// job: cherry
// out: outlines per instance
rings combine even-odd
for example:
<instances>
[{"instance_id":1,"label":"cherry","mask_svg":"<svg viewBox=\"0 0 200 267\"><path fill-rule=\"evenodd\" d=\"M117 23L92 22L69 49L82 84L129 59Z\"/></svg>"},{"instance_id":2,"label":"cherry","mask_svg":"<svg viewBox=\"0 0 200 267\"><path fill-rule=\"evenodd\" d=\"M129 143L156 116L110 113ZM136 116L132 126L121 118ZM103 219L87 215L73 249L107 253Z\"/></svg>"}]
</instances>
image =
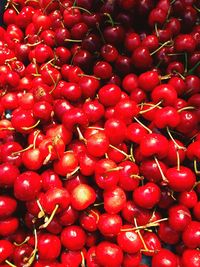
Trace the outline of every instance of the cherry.
<instances>
[{"instance_id":1,"label":"cherry","mask_svg":"<svg viewBox=\"0 0 200 267\"><path fill-rule=\"evenodd\" d=\"M133 52L131 58L132 63L134 67L140 70L145 70L149 69L152 65L152 61L153 61L149 51L147 47L143 46L138 46Z\"/></svg>"},{"instance_id":2,"label":"cherry","mask_svg":"<svg viewBox=\"0 0 200 267\"><path fill-rule=\"evenodd\" d=\"M182 257L181 258L181 262L183 265L183 266L187 267L192 266L197 267L199 265L200 261L200 254L198 250L192 249L186 249L183 253Z\"/></svg>"},{"instance_id":3,"label":"cherry","mask_svg":"<svg viewBox=\"0 0 200 267\"><path fill-rule=\"evenodd\" d=\"M83 210L87 208L90 205L94 203L96 199L96 195L94 189L90 186L86 184L79 184L72 190L71 197L71 204L74 209L79 210Z\"/></svg>"},{"instance_id":4,"label":"cherry","mask_svg":"<svg viewBox=\"0 0 200 267\"><path fill-rule=\"evenodd\" d=\"M145 184L145 185L137 187L133 192L133 199L137 206L138 205L140 207L150 209L154 207L159 201L161 196L161 192L159 187L156 184L149 182Z\"/></svg>"},{"instance_id":5,"label":"cherry","mask_svg":"<svg viewBox=\"0 0 200 267\"><path fill-rule=\"evenodd\" d=\"M107 84L109 85L104 85L104 86L100 88L99 93L98 91L99 100L103 105L107 107L108 106L114 106L120 101L121 97L121 90L119 86L112 84Z\"/></svg>"},{"instance_id":6,"label":"cherry","mask_svg":"<svg viewBox=\"0 0 200 267\"><path fill-rule=\"evenodd\" d=\"M199 210L200 202L197 202L193 208L193 213L195 217L195 219L200 220L200 215Z\"/></svg>"},{"instance_id":7,"label":"cherry","mask_svg":"<svg viewBox=\"0 0 200 267\"><path fill-rule=\"evenodd\" d=\"M161 243L159 239L155 233L151 232L146 232L141 236L143 237L146 248L145 249L143 252L143 254L148 256L152 256L158 252L159 250L160 252L161 247Z\"/></svg>"},{"instance_id":8,"label":"cherry","mask_svg":"<svg viewBox=\"0 0 200 267\"><path fill-rule=\"evenodd\" d=\"M199 236L200 224L198 221L191 221L184 230L182 235L182 239L184 243L188 248L193 249L197 248L199 246L200 240Z\"/></svg>"},{"instance_id":9,"label":"cherry","mask_svg":"<svg viewBox=\"0 0 200 267\"><path fill-rule=\"evenodd\" d=\"M117 214L114 214L104 213L99 216L98 225L98 230L105 236L111 237L116 236L118 235L122 226L122 221L121 217Z\"/></svg>"},{"instance_id":10,"label":"cherry","mask_svg":"<svg viewBox=\"0 0 200 267\"><path fill-rule=\"evenodd\" d=\"M99 219L100 214L98 210L94 209L88 209L87 211L83 211L80 216L79 219L80 224L83 228L84 229L89 232L93 232L97 230L97 226Z\"/></svg>"},{"instance_id":11,"label":"cherry","mask_svg":"<svg viewBox=\"0 0 200 267\"><path fill-rule=\"evenodd\" d=\"M14 183L14 192L15 196L18 200L25 201L31 200L35 198L39 192L42 186L41 179L40 175L35 172L31 171L26 171L22 173L16 178L16 179Z\"/></svg>"},{"instance_id":12,"label":"cherry","mask_svg":"<svg viewBox=\"0 0 200 267\"><path fill-rule=\"evenodd\" d=\"M0 256L0 261L1 265L5 260L6 262L8 258L12 256L14 251L14 247L12 243L7 240L2 240L4 239L0 240L0 246L1 250L0 251L1 251Z\"/></svg>"},{"instance_id":13,"label":"cherry","mask_svg":"<svg viewBox=\"0 0 200 267\"><path fill-rule=\"evenodd\" d=\"M59 218L59 222L62 226L66 226L74 224L78 218L78 213L75 209L74 210L70 204L69 207L65 210L58 214L57 215L58 220Z\"/></svg>"},{"instance_id":14,"label":"cherry","mask_svg":"<svg viewBox=\"0 0 200 267\"><path fill-rule=\"evenodd\" d=\"M162 105L165 106L170 106L174 104L177 98L177 93L172 85L168 84L163 84L156 86L153 90L151 96L154 103L158 103L158 102L162 101Z\"/></svg>"},{"instance_id":15,"label":"cherry","mask_svg":"<svg viewBox=\"0 0 200 267\"><path fill-rule=\"evenodd\" d=\"M169 224L174 230L179 231L183 231L188 224L189 224L191 220L191 216L190 212L185 206L181 205L175 205L171 207L170 206L169 213Z\"/></svg>"},{"instance_id":16,"label":"cherry","mask_svg":"<svg viewBox=\"0 0 200 267\"><path fill-rule=\"evenodd\" d=\"M54 171L58 174L62 176L69 176L77 169L78 165L78 160L74 152L72 151L66 151L62 157L56 161L54 161Z\"/></svg>"},{"instance_id":17,"label":"cherry","mask_svg":"<svg viewBox=\"0 0 200 267\"><path fill-rule=\"evenodd\" d=\"M126 201L126 195L124 191L124 190L119 187L115 186L117 187L115 187L111 189L106 190L103 195L104 201L104 208L106 212L113 214L115 214L122 210L125 205Z\"/></svg>"},{"instance_id":18,"label":"cherry","mask_svg":"<svg viewBox=\"0 0 200 267\"><path fill-rule=\"evenodd\" d=\"M115 111L114 113L115 117L120 119L124 120L125 123L129 124L133 117L137 116L139 112L139 109L136 102L132 100L128 99L122 99L117 103L115 107Z\"/></svg>"},{"instance_id":19,"label":"cherry","mask_svg":"<svg viewBox=\"0 0 200 267\"><path fill-rule=\"evenodd\" d=\"M2 219L0 221L0 235L3 237L8 237L10 235L14 234L17 230L19 226L19 219L15 217L10 217Z\"/></svg>"},{"instance_id":20,"label":"cherry","mask_svg":"<svg viewBox=\"0 0 200 267\"><path fill-rule=\"evenodd\" d=\"M64 251L63 253L62 251L61 258L61 262L62 262L64 266L70 266L75 267L80 266L80 265L82 262L82 256L83 258L82 252L78 251Z\"/></svg>"},{"instance_id":21,"label":"cherry","mask_svg":"<svg viewBox=\"0 0 200 267\"><path fill-rule=\"evenodd\" d=\"M155 71L147 71L143 73L138 77L138 84L140 88L146 92L147 90L147 92L152 91L155 87L159 85L160 81L160 79L159 74Z\"/></svg>"},{"instance_id":22,"label":"cherry","mask_svg":"<svg viewBox=\"0 0 200 267\"><path fill-rule=\"evenodd\" d=\"M125 48L130 52L134 51L136 48L140 46L141 42L140 37L137 33L133 32L129 32L131 33L127 33L125 37L124 44Z\"/></svg>"},{"instance_id":23,"label":"cherry","mask_svg":"<svg viewBox=\"0 0 200 267\"><path fill-rule=\"evenodd\" d=\"M21 246L15 247L15 249L13 255L13 260L14 264L20 267L23 267L24 265L25 259L26 259L30 258L32 251L33 253L33 249L30 245L26 244L22 244Z\"/></svg>"},{"instance_id":24,"label":"cherry","mask_svg":"<svg viewBox=\"0 0 200 267\"><path fill-rule=\"evenodd\" d=\"M5 195L1 195L0 198L0 218L2 219L6 217L8 217L14 213L17 207L17 203L15 199Z\"/></svg>"},{"instance_id":25,"label":"cherry","mask_svg":"<svg viewBox=\"0 0 200 267\"><path fill-rule=\"evenodd\" d=\"M110 142L112 145L116 145L122 143L124 141L126 132L126 125L122 120L114 119L116 118L112 118L107 120L104 127L105 127L105 132L108 137Z\"/></svg>"},{"instance_id":26,"label":"cherry","mask_svg":"<svg viewBox=\"0 0 200 267\"><path fill-rule=\"evenodd\" d=\"M116 61L118 55L118 51L117 50L113 45L109 44L106 44L102 46L101 49L101 54L105 61L106 60L108 62L112 62Z\"/></svg>"},{"instance_id":27,"label":"cherry","mask_svg":"<svg viewBox=\"0 0 200 267\"><path fill-rule=\"evenodd\" d=\"M196 205L198 201L197 194L194 190L189 190L191 191L184 191L179 194L178 199L179 203L187 207L188 208L192 208Z\"/></svg>"},{"instance_id":28,"label":"cherry","mask_svg":"<svg viewBox=\"0 0 200 267\"><path fill-rule=\"evenodd\" d=\"M130 266L134 267L139 266L140 262L141 262L142 256L140 252L138 253L130 254L128 253L124 254L123 261L123 266L128 267L132 267Z\"/></svg>"},{"instance_id":29,"label":"cherry","mask_svg":"<svg viewBox=\"0 0 200 267\"><path fill-rule=\"evenodd\" d=\"M88 118L88 121L94 123L100 120L104 115L105 110L103 105L97 100L96 99L94 100L86 100L84 104L83 105L83 110Z\"/></svg>"},{"instance_id":30,"label":"cherry","mask_svg":"<svg viewBox=\"0 0 200 267\"><path fill-rule=\"evenodd\" d=\"M79 226L75 225L71 225L64 228L61 233L60 239L63 246L69 250L75 251L80 250L84 247L86 240L86 235L83 229Z\"/></svg>"},{"instance_id":31,"label":"cherry","mask_svg":"<svg viewBox=\"0 0 200 267\"><path fill-rule=\"evenodd\" d=\"M161 161L158 161L158 165L157 162L154 160L146 160L142 162L140 166L140 172L148 181L156 183L161 182L162 178L163 178L159 169L160 167L164 176L167 170L167 167L165 163Z\"/></svg>"},{"instance_id":32,"label":"cherry","mask_svg":"<svg viewBox=\"0 0 200 267\"><path fill-rule=\"evenodd\" d=\"M41 152L41 150L37 148L32 148L34 149L29 149L23 152L22 157L22 162L27 169L30 170L38 170L42 166L45 159L45 154Z\"/></svg>"},{"instance_id":33,"label":"cherry","mask_svg":"<svg viewBox=\"0 0 200 267\"><path fill-rule=\"evenodd\" d=\"M117 237L117 241L119 246L121 247L124 252L129 253L136 253L140 251L140 250L143 246L143 244L138 234L133 230L128 229L130 228L129 225L123 225L120 232Z\"/></svg>"},{"instance_id":34,"label":"cherry","mask_svg":"<svg viewBox=\"0 0 200 267\"><path fill-rule=\"evenodd\" d=\"M173 128L177 126L180 122L180 117L178 112L175 108L167 106L160 109L156 110L156 112L155 116L154 121L153 121L156 127L161 128L169 127Z\"/></svg>"},{"instance_id":35,"label":"cherry","mask_svg":"<svg viewBox=\"0 0 200 267\"><path fill-rule=\"evenodd\" d=\"M177 265L177 259L174 253L173 254L170 250L162 248L162 249L155 254L153 255L152 260L152 267L160 266L161 267L176 267Z\"/></svg>"},{"instance_id":36,"label":"cherry","mask_svg":"<svg viewBox=\"0 0 200 267\"><path fill-rule=\"evenodd\" d=\"M42 233L44 234L40 234L38 238L38 244L37 248L38 252L38 255L41 260L50 260L50 261L54 260L60 255L61 249L61 242L59 238L55 235L54 235L47 233Z\"/></svg>"},{"instance_id":37,"label":"cherry","mask_svg":"<svg viewBox=\"0 0 200 267\"><path fill-rule=\"evenodd\" d=\"M169 185L169 187L173 190L177 192L181 192L188 191L192 189L195 183L196 179L195 174L188 168L184 166L180 166L178 170L176 167L168 168L167 172L166 173L166 177L168 181Z\"/></svg>"},{"instance_id":38,"label":"cherry","mask_svg":"<svg viewBox=\"0 0 200 267\"><path fill-rule=\"evenodd\" d=\"M109 262L109 266L112 267L120 267L123 260L123 254L122 250L119 246L114 243L107 241L103 241L99 243L96 248L96 256L97 262L101 265L106 266Z\"/></svg>"},{"instance_id":39,"label":"cherry","mask_svg":"<svg viewBox=\"0 0 200 267\"><path fill-rule=\"evenodd\" d=\"M109 145L109 141L108 137L105 133L101 132L93 134L87 138L86 146L88 153L92 156L97 157L101 157L107 152Z\"/></svg>"},{"instance_id":40,"label":"cherry","mask_svg":"<svg viewBox=\"0 0 200 267\"><path fill-rule=\"evenodd\" d=\"M154 156L160 159L164 158L167 155L168 151L168 141L165 136L155 133L151 133L149 134L144 136L141 141L140 144L140 151L142 155L143 156L147 157Z\"/></svg>"},{"instance_id":41,"label":"cherry","mask_svg":"<svg viewBox=\"0 0 200 267\"><path fill-rule=\"evenodd\" d=\"M54 187L58 188L62 187L62 182L58 175L53 171L53 170L49 169L41 173L42 185L43 190L46 191L50 189L50 188L54 188Z\"/></svg>"},{"instance_id":42,"label":"cherry","mask_svg":"<svg viewBox=\"0 0 200 267\"><path fill-rule=\"evenodd\" d=\"M7 162L8 163L4 163L0 164L0 187L2 188L6 188L13 187L15 181L19 174L19 170L16 166L11 163Z\"/></svg>"}]
</instances>

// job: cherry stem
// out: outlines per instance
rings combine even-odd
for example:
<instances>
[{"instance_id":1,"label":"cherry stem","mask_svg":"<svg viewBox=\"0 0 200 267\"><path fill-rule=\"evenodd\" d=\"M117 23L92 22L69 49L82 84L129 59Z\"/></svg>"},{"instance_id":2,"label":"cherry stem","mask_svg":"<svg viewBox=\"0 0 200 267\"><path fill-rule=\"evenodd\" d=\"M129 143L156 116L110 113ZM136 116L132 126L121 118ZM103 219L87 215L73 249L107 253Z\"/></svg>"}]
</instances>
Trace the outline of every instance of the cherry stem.
<instances>
[{"instance_id":1,"label":"cherry stem","mask_svg":"<svg viewBox=\"0 0 200 267\"><path fill-rule=\"evenodd\" d=\"M186 110L193 110L197 109L193 106L188 106L184 107L178 110L179 113Z\"/></svg>"},{"instance_id":2,"label":"cherry stem","mask_svg":"<svg viewBox=\"0 0 200 267\"><path fill-rule=\"evenodd\" d=\"M131 157L131 155L129 155L125 152L124 151L119 149L111 144L109 144L109 148L110 147L124 155L126 158L126 159Z\"/></svg>"},{"instance_id":3,"label":"cherry stem","mask_svg":"<svg viewBox=\"0 0 200 267\"><path fill-rule=\"evenodd\" d=\"M34 133L33 148L35 149L36 148L36 144L37 138L40 132L40 130L38 130L35 132Z\"/></svg>"},{"instance_id":4,"label":"cherry stem","mask_svg":"<svg viewBox=\"0 0 200 267\"><path fill-rule=\"evenodd\" d=\"M110 14L108 13L104 13L104 15L108 17L108 21L111 25L113 27L114 26L114 22Z\"/></svg>"},{"instance_id":5,"label":"cherry stem","mask_svg":"<svg viewBox=\"0 0 200 267\"><path fill-rule=\"evenodd\" d=\"M35 46L43 42L41 39L40 41L38 41L32 44L30 43L26 43L26 45L30 47Z\"/></svg>"},{"instance_id":6,"label":"cherry stem","mask_svg":"<svg viewBox=\"0 0 200 267\"><path fill-rule=\"evenodd\" d=\"M100 217L99 217L98 213L91 209L90 212L91 210L91 214L92 213L96 216L97 222L95 223L98 223Z\"/></svg>"},{"instance_id":7,"label":"cherry stem","mask_svg":"<svg viewBox=\"0 0 200 267\"><path fill-rule=\"evenodd\" d=\"M193 4L193 8L198 12L200 12L200 9L194 5Z\"/></svg>"},{"instance_id":8,"label":"cherry stem","mask_svg":"<svg viewBox=\"0 0 200 267\"><path fill-rule=\"evenodd\" d=\"M165 46L168 46L166 45L171 44L172 46L172 42L173 41L169 40L165 42L159 47L154 51L151 53L150 54L151 56L155 54L156 53Z\"/></svg>"},{"instance_id":9,"label":"cherry stem","mask_svg":"<svg viewBox=\"0 0 200 267\"><path fill-rule=\"evenodd\" d=\"M54 209L49 218L47 217L44 219L46 220L44 224L40 225L39 228L40 229L46 228L51 222L55 215L59 207L59 206L57 203Z\"/></svg>"},{"instance_id":10,"label":"cherry stem","mask_svg":"<svg viewBox=\"0 0 200 267\"><path fill-rule=\"evenodd\" d=\"M138 123L151 134L152 132L152 130L151 130L139 120L135 117L134 118L137 123Z\"/></svg>"},{"instance_id":11,"label":"cherry stem","mask_svg":"<svg viewBox=\"0 0 200 267\"><path fill-rule=\"evenodd\" d=\"M83 251L80 252L81 256L81 260L82 258L81 263L81 267L85 267L86 266L85 263L85 258L83 252Z\"/></svg>"},{"instance_id":12,"label":"cherry stem","mask_svg":"<svg viewBox=\"0 0 200 267\"><path fill-rule=\"evenodd\" d=\"M86 142L86 140L83 135L79 127L79 126L76 127L78 134L79 140L84 142L85 144Z\"/></svg>"},{"instance_id":13,"label":"cherry stem","mask_svg":"<svg viewBox=\"0 0 200 267\"><path fill-rule=\"evenodd\" d=\"M159 37L158 30L158 26L156 22L154 28L155 26L155 32L157 37Z\"/></svg>"},{"instance_id":14,"label":"cherry stem","mask_svg":"<svg viewBox=\"0 0 200 267\"><path fill-rule=\"evenodd\" d=\"M167 132L170 138L173 142L174 144L177 148L177 149L184 150L185 152L186 148L182 146L181 146L176 142L171 133L168 127L166 128L167 130Z\"/></svg>"},{"instance_id":15,"label":"cherry stem","mask_svg":"<svg viewBox=\"0 0 200 267\"><path fill-rule=\"evenodd\" d=\"M36 229L34 229L34 238L35 240L34 249L29 258L25 260L28 262L24 265L24 267L28 267L32 265L32 264L35 259L37 251L38 243L38 241Z\"/></svg>"},{"instance_id":16,"label":"cherry stem","mask_svg":"<svg viewBox=\"0 0 200 267\"><path fill-rule=\"evenodd\" d=\"M147 225L143 225L135 227L123 229L120 229L120 231L129 231L142 229L146 229L146 228L159 226L159 223L165 221L169 220L167 219L169 218L163 218L158 220L145 224Z\"/></svg>"},{"instance_id":17,"label":"cherry stem","mask_svg":"<svg viewBox=\"0 0 200 267\"><path fill-rule=\"evenodd\" d=\"M184 54L185 66L184 70L184 74L186 74L188 69L188 56L186 52Z\"/></svg>"},{"instance_id":18,"label":"cherry stem","mask_svg":"<svg viewBox=\"0 0 200 267\"><path fill-rule=\"evenodd\" d=\"M199 172L197 165L197 160L195 159L193 163L194 165L194 170L196 174L200 174L200 170Z\"/></svg>"},{"instance_id":19,"label":"cherry stem","mask_svg":"<svg viewBox=\"0 0 200 267\"><path fill-rule=\"evenodd\" d=\"M193 74L193 73L200 65L200 61L198 61L188 72L188 74Z\"/></svg>"},{"instance_id":20,"label":"cherry stem","mask_svg":"<svg viewBox=\"0 0 200 267\"><path fill-rule=\"evenodd\" d=\"M90 77L95 79L100 80L100 78L93 75L86 74L82 73L83 74L78 74L79 77Z\"/></svg>"},{"instance_id":21,"label":"cherry stem","mask_svg":"<svg viewBox=\"0 0 200 267\"><path fill-rule=\"evenodd\" d=\"M163 172L159 162L157 158L155 156L154 159L160 172L162 179L165 183L168 183L168 181Z\"/></svg>"},{"instance_id":22,"label":"cherry stem","mask_svg":"<svg viewBox=\"0 0 200 267\"><path fill-rule=\"evenodd\" d=\"M96 207L104 205L104 202L99 202L101 203L94 203L93 206Z\"/></svg>"},{"instance_id":23,"label":"cherry stem","mask_svg":"<svg viewBox=\"0 0 200 267\"><path fill-rule=\"evenodd\" d=\"M66 39L63 41L70 42L74 42L81 43L83 41L80 39Z\"/></svg>"},{"instance_id":24,"label":"cherry stem","mask_svg":"<svg viewBox=\"0 0 200 267\"><path fill-rule=\"evenodd\" d=\"M51 0L45 7L43 10L43 13L45 13L48 8L54 1L55 0Z\"/></svg>"},{"instance_id":25,"label":"cherry stem","mask_svg":"<svg viewBox=\"0 0 200 267\"><path fill-rule=\"evenodd\" d=\"M21 150L14 152L13 151L11 155L14 156L18 154L26 151L32 148L33 146L33 144L32 144L27 147Z\"/></svg>"},{"instance_id":26,"label":"cherry stem","mask_svg":"<svg viewBox=\"0 0 200 267\"><path fill-rule=\"evenodd\" d=\"M101 30L99 23L96 23L96 26L99 33L104 44L106 43L105 39Z\"/></svg>"},{"instance_id":27,"label":"cherry stem","mask_svg":"<svg viewBox=\"0 0 200 267\"><path fill-rule=\"evenodd\" d=\"M168 75L160 76L160 80L166 80L171 78L171 74L166 74Z\"/></svg>"},{"instance_id":28,"label":"cherry stem","mask_svg":"<svg viewBox=\"0 0 200 267\"><path fill-rule=\"evenodd\" d=\"M37 127L40 122L40 120L38 120L35 124L29 127L22 127L22 129L26 131L26 130L30 130L36 127L36 125Z\"/></svg>"},{"instance_id":29,"label":"cherry stem","mask_svg":"<svg viewBox=\"0 0 200 267\"><path fill-rule=\"evenodd\" d=\"M36 201L36 202L40 210L40 212L38 214L38 218L41 218L45 216L45 213L43 208L39 200Z\"/></svg>"},{"instance_id":30,"label":"cherry stem","mask_svg":"<svg viewBox=\"0 0 200 267\"><path fill-rule=\"evenodd\" d=\"M30 240L30 236L28 236L24 239L25 240L20 243L13 242L15 243L12 243L16 246L20 246L26 243Z\"/></svg>"},{"instance_id":31,"label":"cherry stem","mask_svg":"<svg viewBox=\"0 0 200 267\"><path fill-rule=\"evenodd\" d=\"M11 261L5 260L5 264L6 262L9 266L13 267L17 267L17 266L10 262Z\"/></svg>"},{"instance_id":32,"label":"cherry stem","mask_svg":"<svg viewBox=\"0 0 200 267\"><path fill-rule=\"evenodd\" d=\"M154 105L155 104L146 103L142 104L145 105L143 104L151 106L149 109L145 110L141 110L139 113L139 114L143 114L152 110L157 107L160 108L161 108L160 105L163 101L162 99L161 101Z\"/></svg>"},{"instance_id":33,"label":"cherry stem","mask_svg":"<svg viewBox=\"0 0 200 267\"><path fill-rule=\"evenodd\" d=\"M37 66L37 63L36 58L33 58L33 62L35 66L36 75L37 74L39 74Z\"/></svg>"},{"instance_id":34,"label":"cherry stem","mask_svg":"<svg viewBox=\"0 0 200 267\"><path fill-rule=\"evenodd\" d=\"M73 177L73 175L77 173L79 171L80 167L79 166L77 167L71 172L66 175L66 178L67 180Z\"/></svg>"},{"instance_id":35,"label":"cherry stem","mask_svg":"<svg viewBox=\"0 0 200 267\"><path fill-rule=\"evenodd\" d=\"M180 151L176 150L177 160L177 171L180 171L180 157L179 152Z\"/></svg>"},{"instance_id":36,"label":"cherry stem","mask_svg":"<svg viewBox=\"0 0 200 267\"><path fill-rule=\"evenodd\" d=\"M132 174L130 177L134 179L144 180L144 177L143 176L135 175L137 174Z\"/></svg>"},{"instance_id":37,"label":"cherry stem","mask_svg":"<svg viewBox=\"0 0 200 267\"><path fill-rule=\"evenodd\" d=\"M91 15L93 14L88 10L82 7L81 7L74 5L72 6L71 7L71 8L78 9L87 13Z\"/></svg>"},{"instance_id":38,"label":"cherry stem","mask_svg":"<svg viewBox=\"0 0 200 267\"><path fill-rule=\"evenodd\" d=\"M7 128L0 128L0 132L1 130L4 131L2 130L6 131L4 130L14 131L15 129L16 128L9 127Z\"/></svg>"},{"instance_id":39,"label":"cherry stem","mask_svg":"<svg viewBox=\"0 0 200 267\"><path fill-rule=\"evenodd\" d=\"M138 228L137 232L141 241L143 245L145 250L148 251L148 249L144 240L141 234L139 229ZM137 221L135 217L134 219L135 227L138 227Z\"/></svg>"},{"instance_id":40,"label":"cherry stem","mask_svg":"<svg viewBox=\"0 0 200 267\"><path fill-rule=\"evenodd\" d=\"M55 60L55 58L53 58L51 59L42 66L41 69L42 70L48 66L48 64L49 64Z\"/></svg>"},{"instance_id":41,"label":"cherry stem","mask_svg":"<svg viewBox=\"0 0 200 267\"><path fill-rule=\"evenodd\" d=\"M135 162L135 159L133 153L133 143L131 143L130 150L130 160L134 162Z\"/></svg>"}]
</instances>

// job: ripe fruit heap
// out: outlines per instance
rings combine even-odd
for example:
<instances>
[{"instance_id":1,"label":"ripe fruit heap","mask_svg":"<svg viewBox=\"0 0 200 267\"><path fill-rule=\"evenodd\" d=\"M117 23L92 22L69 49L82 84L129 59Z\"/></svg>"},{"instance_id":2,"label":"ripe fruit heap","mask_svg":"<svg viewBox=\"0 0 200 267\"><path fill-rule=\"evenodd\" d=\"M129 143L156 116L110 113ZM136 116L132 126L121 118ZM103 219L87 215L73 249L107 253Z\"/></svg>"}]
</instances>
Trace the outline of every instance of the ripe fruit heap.
<instances>
[{"instance_id":1,"label":"ripe fruit heap","mask_svg":"<svg viewBox=\"0 0 200 267\"><path fill-rule=\"evenodd\" d=\"M27 267L147 267L200 267L200 82L200 0L25 0L9 0L3 15L3 24L0 28L0 267Z\"/></svg>"}]
</instances>

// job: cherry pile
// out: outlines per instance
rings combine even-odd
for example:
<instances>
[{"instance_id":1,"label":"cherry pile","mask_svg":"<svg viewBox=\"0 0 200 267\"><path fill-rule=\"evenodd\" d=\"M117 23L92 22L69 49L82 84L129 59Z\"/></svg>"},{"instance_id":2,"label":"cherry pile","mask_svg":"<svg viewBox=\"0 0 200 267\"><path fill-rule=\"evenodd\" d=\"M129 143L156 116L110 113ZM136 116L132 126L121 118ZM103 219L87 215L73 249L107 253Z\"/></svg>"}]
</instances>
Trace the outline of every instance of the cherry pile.
<instances>
[{"instance_id":1,"label":"cherry pile","mask_svg":"<svg viewBox=\"0 0 200 267\"><path fill-rule=\"evenodd\" d=\"M0 267L136 267L200 267L200 77L200 2L195 0L9 0L3 15L3 24L0 28L0 210Z\"/></svg>"}]
</instances>

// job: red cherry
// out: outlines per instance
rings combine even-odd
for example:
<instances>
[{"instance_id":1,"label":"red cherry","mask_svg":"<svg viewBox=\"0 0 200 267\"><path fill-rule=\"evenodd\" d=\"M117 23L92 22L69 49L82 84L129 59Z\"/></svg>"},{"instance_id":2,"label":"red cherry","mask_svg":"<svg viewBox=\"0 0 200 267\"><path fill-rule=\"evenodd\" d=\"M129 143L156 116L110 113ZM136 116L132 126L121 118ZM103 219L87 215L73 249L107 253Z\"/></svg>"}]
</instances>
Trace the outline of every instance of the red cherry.
<instances>
[{"instance_id":1,"label":"red cherry","mask_svg":"<svg viewBox=\"0 0 200 267\"><path fill-rule=\"evenodd\" d=\"M12 256L14 251L14 247L12 243L7 240L2 240L4 239L0 240L0 249L1 247L0 252L1 250L0 255L0 262L1 264L7 259L11 256Z\"/></svg>"},{"instance_id":2,"label":"red cherry","mask_svg":"<svg viewBox=\"0 0 200 267\"><path fill-rule=\"evenodd\" d=\"M167 249L162 248L159 252L153 255L152 260L152 267L158 267L156 266L163 267L177 267L177 260L176 255L169 250Z\"/></svg>"},{"instance_id":3,"label":"red cherry","mask_svg":"<svg viewBox=\"0 0 200 267\"><path fill-rule=\"evenodd\" d=\"M175 205L171 207L170 206L169 213L169 224L174 230L179 231L183 231L188 224L190 223L191 219L191 215L189 209L188 210L185 206L179 205Z\"/></svg>"},{"instance_id":4,"label":"red cherry","mask_svg":"<svg viewBox=\"0 0 200 267\"><path fill-rule=\"evenodd\" d=\"M120 267L123 260L123 254L122 250L119 246L114 243L106 241L103 241L99 243L96 248L96 256L97 262L101 265L106 266L109 262L109 266L112 267Z\"/></svg>"},{"instance_id":5,"label":"red cherry","mask_svg":"<svg viewBox=\"0 0 200 267\"><path fill-rule=\"evenodd\" d=\"M184 166L180 166L179 170L175 167L169 168L166 173L166 177L168 181L169 185L171 189L177 192L181 192L188 191L192 189L196 181L196 178L194 173L188 168Z\"/></svg>"},{"instance_id":6,"label":"red cherry","mask_svg":"<svg viewBox=\"0 0 200 267\"><path fill-rule=\"evenodd\" d=\"M38 242L38 248L37 246L38 251L38 255L41 260L54 260L60 255L61 247L61 242L59 238L55 235L54 235L47 233L41 233L43 234L39 235Z\"/></svg>"},{"instance_id":7,"label":"red cherry","mask_svg":"<svg viewBox=\"0 0 200 267\"><path fill-rule=\"evenodd\" d=\"M13 214L17 207L17 203L15 199L10 197L6 195L1 195L0 198L0 218L2 219L9 216Z\"/></svg>"},{"instance_id":8,"label":"red cherry","mask_svg":"<svg viewBox=\"0 0 200 267\"><path fill-rule=\"evenodd\" d=\"M150 209L154 207L159 201L161 196L161 192L159 187L156 184L149 182L144 185L145 186L140 186L136 188L133 192L133 199L137 206L138 205L140 207Z\"/></svg>"},{"instance_id":9,"label":"red cherry","mask_svg":"<svg viewBox=\"0 0 200 267\"><path fill-rule=\"evenodd\" d=\"M71 204L74 209L79 210L83 210L87 208L87 207L95 202L96 198L96 194L93 188L90 186L86 184L79 184L81 185L77 185L73 190L71 194Z\"/></svg>"},{"instance_id":10,"label":"red cherry","mask_svg":"<svg viewBox=\"0 0 200 267\"><path fill-rule=\"evenodd\" d=\"M83 249L84 246L86 241L86 235L82 228L80 226L74 225L69 226L65 227L61 233L60 240L61 238L61 242L64 247L69 250L75 251Z\"/></svg>"},{"instance_id":11,"label":"red cherry","mask_svg":"<svg viewBox=\"0 0 200 267\"><path fill-rule=\"evenodd\" d=\"M200 263L200 254L198 250L194 249L188 249L184 251L182 256L181 259L181 263L182 263L184 267L189 267L191 266L198 267L198 266Z\"/></svg>"},{"instance_id":12,"label":"red cherry","mask_svg":"<svg viewBox=\"0 0 200 267\"><path fill-rule=\"evenodd\" d=\"M125 230L131 228L131 226L129 225L123 225L123 226L121 229L121 230L117 236L117 242L120 247L124 252L129 253L136 253L140 251L140 250L143 246L142 242L138 234L133 230Z\"/></svg>"},{"instance_id":13,"label":"red cherry","mask_svg":"<svg viewBox=\"0 0 200 267\"><path fill-rule=\"evenodd\" d=\"M122 226L122 221L121 217L117 214L114 214L104 213L99 216L98 225L98 230L105 236L111 237L116 236L117 236L120 231L120 230Z\"/></svg>"},{"instance_id":14,"label":"red cherry","mask_svg":"<svg viewBox=\"0 0 200 267\"><path fill-rule=\"evenodd\" d=\"M30 171L26 171L22 173L16 178L16 179L14 183L14 192L15 196L18 200L25 201L31 200L35 198L39 192L41 188L42 183L41 182L41 177L36 172Z\"/></svg>"},{"instance_id":15,"label":"red cherry","mask_svg":"<svg viewBox=\"0 0 200 267\"><path fill-rule=\"evenodd\" d=\"M184 243L188 248L193 249L197 248L199 246L200 242L200 234L199 236L200 228L200 222L196 221L191 221L184 230L182 235L182 239Z\"/></svg>"},{"instance_id":16,"label":"red cherry","mask_svg":"<svg viewBox=\"0 0 200 267\"><path fill-rule=\"evenodd\" d=\"M125 205L126 201L126 195L124 191L124 190L119 187L114 187L114 188L104 191L103 197L104 199L104 208L108 213L115 214L122 210Z\"/></svg>"}]
</instances>

